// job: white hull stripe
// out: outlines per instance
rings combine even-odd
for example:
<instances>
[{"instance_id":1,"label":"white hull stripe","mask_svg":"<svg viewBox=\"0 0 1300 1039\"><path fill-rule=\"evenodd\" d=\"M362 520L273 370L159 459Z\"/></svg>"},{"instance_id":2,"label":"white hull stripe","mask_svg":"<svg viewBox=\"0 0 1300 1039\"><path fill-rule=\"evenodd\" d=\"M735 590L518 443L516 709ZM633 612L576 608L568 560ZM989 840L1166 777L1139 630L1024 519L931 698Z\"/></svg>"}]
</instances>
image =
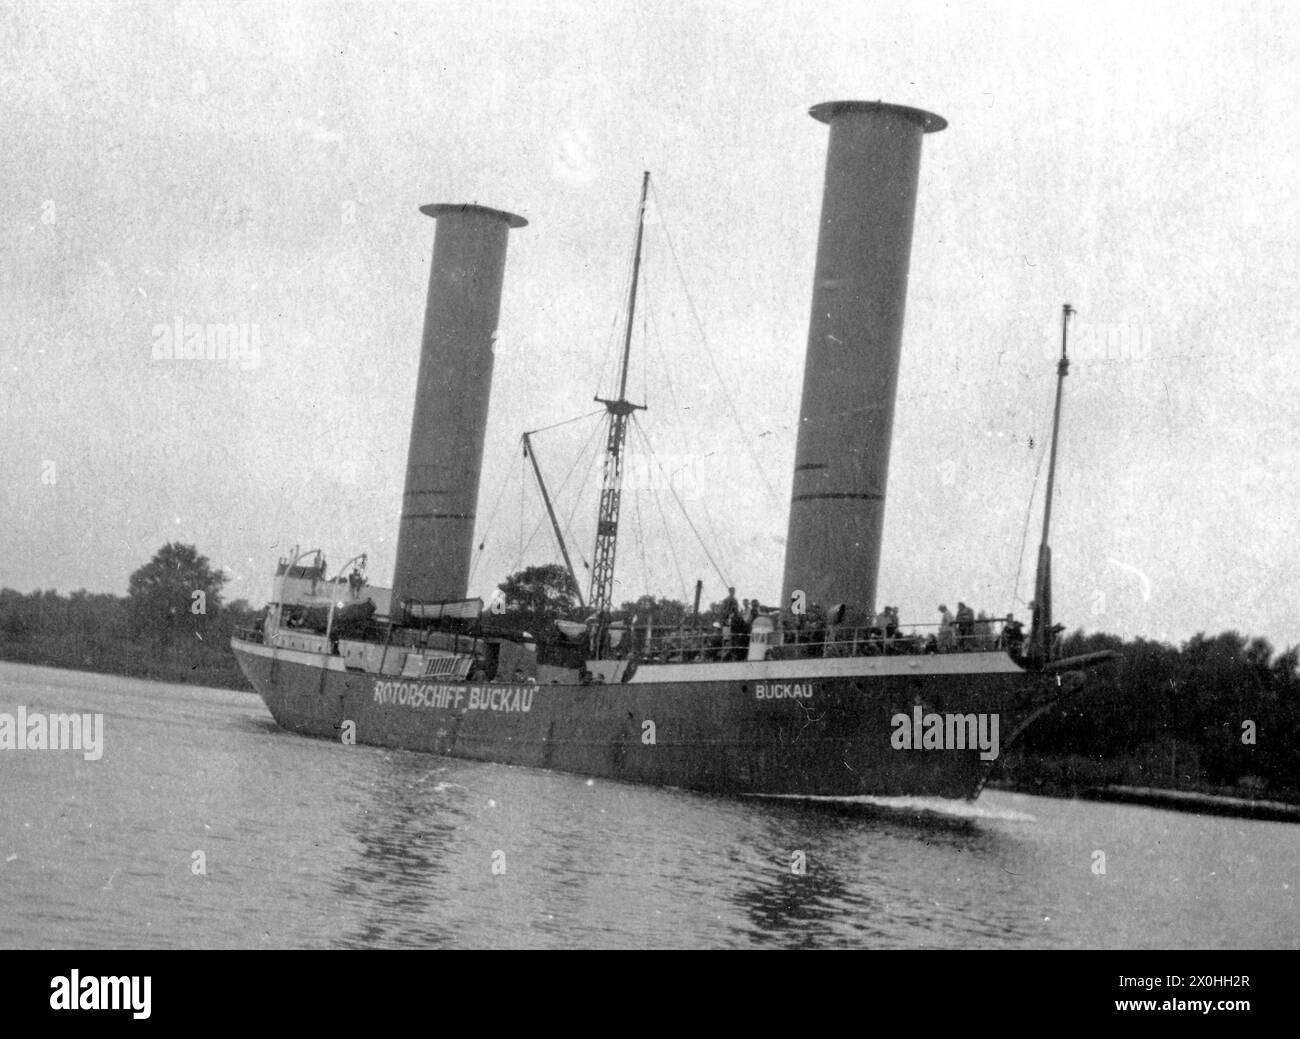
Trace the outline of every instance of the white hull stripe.
<instances>
[{"instance_id":1,"label":"white hull stripe","mask_svg":"<svg viewBox=\"0 0 1300 1039\"><path fill-rule=\"evenodd\" d=\"M1005 652L971 652L942 654L816 658L770 661L743 661L640 666L627 684L665 684L687 682L790 680L798 679L986 674L1019 674L1024 672ZM249 655L342 672L347 670L344 658L238 641L237 648Z\"/></svg>"},{"instance_id":2,"label":"white hull stripe","mask_svg":"<svg viewBox=\"0 0 1300 1039\"><path fill-rule=\"evenodd\" d=\"M656 683L674 681L762 681L766 680L972 674L1018 674L1024 671L1004 652L971 652L943 654L814 658L749 662L744 661L658 665L641 665L628 684Z\"/></svg>"}]
</instances>

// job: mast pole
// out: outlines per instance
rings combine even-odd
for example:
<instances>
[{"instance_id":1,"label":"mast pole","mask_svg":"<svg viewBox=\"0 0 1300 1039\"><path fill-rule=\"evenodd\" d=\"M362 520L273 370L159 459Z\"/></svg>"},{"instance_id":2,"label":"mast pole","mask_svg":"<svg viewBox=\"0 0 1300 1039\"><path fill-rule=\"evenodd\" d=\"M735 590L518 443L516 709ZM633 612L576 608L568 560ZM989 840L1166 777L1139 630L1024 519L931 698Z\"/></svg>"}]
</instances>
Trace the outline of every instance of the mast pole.
<instances>
[{"instance_id":1,"label":"mast pole","mask_svg":"<svg viewBox=\"0 0 1300 1039\"><path fill-rule=\"evenodd\" d=\"M1069 369L1067 350L1068 324L1075 311L1071 304L1065 303L1062 310L1061 353L1057 368L1058 377L1055 401L1043 524L1035 586L1035 598L1030 641L1035 655L1044 663L1051 657L1052 628L1050 528L1064 381Z\"/></svg>"},{"instance_id":2,"label":"mast pole","mask_svg":"<svg viewBox=\"0 0 1300 1039\"><path fill-rule=\"evenodd\" d=\"M524 454L530 461L566 567L571 578L580 607L585 606L576 574L572 565L565 541L531 443L530 433L525 432L522 436Z\"/></svg>"},{"instance_id":3,"label":"mast pole","mask_svg":"<svg viewBox=\"0 0 1300 1039\"><path fill-rule=\"evenodd\" d=\"M631 284L629 294L628 315L621 366L619 393L619 402L625 402L625 394L629 368L630 349L633 330L642 251L644 220L650 171L644 171L641 191Z\"/></svg>"},{"instance_id":4,"label":"mast pole","mask_svg":"<svg viewBox=\"0 0 1300 1039\"><path fill-rule=\"evenodd\" d=\"M622 461L628 418L632 412L643 407L626 401L626 390L643 240L644 218L650 173L646 171L643 176L638 217L631 285L629 292L627 323L620 366L619 393L617 400L594 399L606 406L609 417L609 428L589 598L591 604L602 624L611 610L613 578L621 497Z\"/></svg>"}]
</instances>

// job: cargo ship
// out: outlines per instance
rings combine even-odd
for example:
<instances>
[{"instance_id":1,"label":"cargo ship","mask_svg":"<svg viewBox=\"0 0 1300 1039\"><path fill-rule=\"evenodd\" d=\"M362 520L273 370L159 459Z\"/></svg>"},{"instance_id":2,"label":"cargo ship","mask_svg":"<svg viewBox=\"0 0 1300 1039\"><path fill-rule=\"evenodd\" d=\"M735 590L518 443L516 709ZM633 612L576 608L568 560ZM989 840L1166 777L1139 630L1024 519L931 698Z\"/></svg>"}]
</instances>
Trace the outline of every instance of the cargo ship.
<instances>
[{"instance_id":1,"label":"cargo ship","mask_svg":"<svg viewBox=\"0 0 1300 1039\"><path fill-rule=\"evenodd\" d=\"M320 550L294 551L279 562L264 619L231 640L241 668L282 728L305 736L716 793L815 797L888 796L977 797L998 759L1025 728L1113 654L1060 658L1051 605L1049 530L1070 307L1064 309L1046 500L1030 629L1024 634L1013 620L972 624L963 614L933 631L875 612L876 582L922 138L947 126L941 116L883 102L838 101L815 105L809 113L830 129L780 608L740 610L730 597L726 626L662 628L617 614L611 603L628 419L640 407L625 396L648 178L643 183L617 397L603 399L608 429L587 615L529 633L506 629L467 591L508 233L527 225L521 216L475 204L422 206L437 221L392 588L371 585L361 555L329 575Z\"/></svg>"}]
</instances>

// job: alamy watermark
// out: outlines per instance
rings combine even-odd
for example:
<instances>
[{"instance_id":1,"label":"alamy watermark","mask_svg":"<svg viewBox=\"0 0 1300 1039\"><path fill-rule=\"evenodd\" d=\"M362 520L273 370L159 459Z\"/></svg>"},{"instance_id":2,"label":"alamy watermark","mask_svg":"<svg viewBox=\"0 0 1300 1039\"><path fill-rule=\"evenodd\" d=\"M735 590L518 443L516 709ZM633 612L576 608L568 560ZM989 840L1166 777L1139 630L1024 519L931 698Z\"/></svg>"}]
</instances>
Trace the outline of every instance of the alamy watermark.
<instances>
[{"instance_id":1,"label":"alamy watermark","mask_svg":"<svg viewBox=\"0 0 1300 1039\"><path fill-rule=\"evenodd\" d=\"M1067 348L1071 361L1097 361L1143 363L1152 359L1152 325L1136 322L1089 322L1076 319L1070 323ZM1045 356L1055 359L1060 355L1060 326L1047 326L1041 339Z\"/></svg>"},{"instance_id":2,"label":"alamy watermark","mask_svg":"<svg viewBox=\"0 0 1300 1039\"><path fill-rule=\"evenodd\" d=\"M51 979L50 1008L56 1010L98 1010L131 1011L134 1019L149 1019L151 1012L151 976L81 976L79 970L71 970L68 975L59 975Z\"/></svg>"},{"instance_id":3,"label":"alamy watermark","mask_svg":"<svg viewBox=\"0 0 1300 1039\"><path fill-rule=\"evenodd\" d=\"M0 750L67 750L82 751L85 760L96 761L102 757L104 723L103 714L70 714L64 713L47 715L40 712L28 712L26 706L19 706L16 715L0 712Z\"/></svg>"},{"instance_id":4,"label":"alamy watermark","mask_svg":"<svg viewBox=\"0 0 1300 1039\"><path fill-rule=\"evenodd\" d=\"M624 459L621 488L625 492L636 492L663 493L674 496L681 502L700 500L705 485L700 472L698 460L693 457L680 457L672 455L662 459L637 455Z\"/></svg>"},{"instance_id":5,"label":"alamy watermark","mask_svg":"<svg viewBox=\"0 0 1300 1039\"><path fill-rule=\"evenodd\" d=\"M940 714L925 712L917 705L910 716L904 713L897 713L891 717L891 745L894 749L908 751L951 750L979 750L981 760L988 761L996 760L999 755L999 715L995 713Z\"/></svg>"},{"instance_id":6,"label":"alamy watermark","mask_svg":"<svg viewBox=\"0 0 1300 1039\"><path fill-rule=\"evenodd\" d=\"M188 322L181 316L176 316L171 324L157 324L152 331L152 359L157 360L208 360L223 361L247 371L258 368L261 362L261 333L257 323L201 323Z\"/></svg>"}]
</instances>

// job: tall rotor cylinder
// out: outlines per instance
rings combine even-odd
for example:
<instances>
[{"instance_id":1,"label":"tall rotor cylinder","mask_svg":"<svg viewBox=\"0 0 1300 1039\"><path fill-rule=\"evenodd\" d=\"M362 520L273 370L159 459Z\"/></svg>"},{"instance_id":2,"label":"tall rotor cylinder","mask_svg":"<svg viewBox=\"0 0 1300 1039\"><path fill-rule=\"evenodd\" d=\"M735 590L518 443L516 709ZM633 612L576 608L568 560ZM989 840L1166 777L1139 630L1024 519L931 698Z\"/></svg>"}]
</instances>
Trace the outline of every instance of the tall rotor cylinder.
<instances>
[{"instance_id":1,"label":"tall rotor cylinder","mask_svg":"<svg viewBox=\"0 0 1300 1039\"><path fill-rule=\"evenodd\" d=\"M467 594L480 474L492 377L494 340L496 335L509 229L524 227L528 221L511 213L470 204L421 206L421 212L437 220L399 531L393 597L395 606L402 600L434 601L464 598Z\"/></svg>"},{"instance_id":2,"label":"tall rotor cylinder","mask_svg":"<svg viewBox=\"0 0 1300 1039\"><path fill-rule=\"evenodd\" d=\"M852 617L874 611L892 430L922 138L947 126L942 118L922 110L877 102L838 101L815 105L809 114L830 126L828 150L783 582L783 601L788 605L797 591L806 603L828 608L843 603Z\"/></svg>"}]
</instances>

